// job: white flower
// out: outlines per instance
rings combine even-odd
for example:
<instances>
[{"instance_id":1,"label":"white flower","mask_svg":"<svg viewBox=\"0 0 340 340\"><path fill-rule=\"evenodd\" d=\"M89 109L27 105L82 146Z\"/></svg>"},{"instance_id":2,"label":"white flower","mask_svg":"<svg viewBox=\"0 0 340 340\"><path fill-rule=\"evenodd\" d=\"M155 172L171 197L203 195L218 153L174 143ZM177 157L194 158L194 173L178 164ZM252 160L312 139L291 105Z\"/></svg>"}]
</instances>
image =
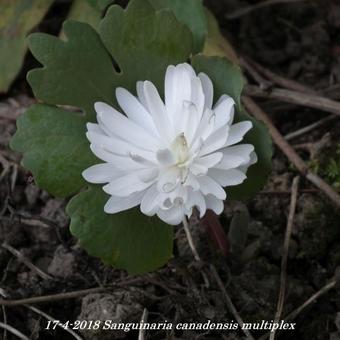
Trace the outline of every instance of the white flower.
<instances>
[{"instance_id":1,"label":"white flower","mask_svg":"<svg viewBox=\"0 0 340 340\"><path fill-rule=\"evenodd\" d=\"M213 84L204 72L197 75L189 63L167 67L165 78L165 105L155 86L149 81L137 82L137 98L123 88L116 88L117 100L125 116L107 104L100 102L95 103L98 124L87 123L87 137L91 143L90 147L93 153L106 163L94 165L84 171L82 176L90 183L108 183L102 189L111 196L104 207L106 213L116 213L139 205L142 212L147 215L156 215L169 224L178 225L186 215L190 216L194 207L198 209L202 218L208 208L219 214L223 211L223 202L226 198L225 187L241 184L246 178L247 168L258 160L252 144L238 144L253 124L248 120L232 125L234 114L234 100L227 95L222 95L213 107Z\"/></svg>"}]
</instances>

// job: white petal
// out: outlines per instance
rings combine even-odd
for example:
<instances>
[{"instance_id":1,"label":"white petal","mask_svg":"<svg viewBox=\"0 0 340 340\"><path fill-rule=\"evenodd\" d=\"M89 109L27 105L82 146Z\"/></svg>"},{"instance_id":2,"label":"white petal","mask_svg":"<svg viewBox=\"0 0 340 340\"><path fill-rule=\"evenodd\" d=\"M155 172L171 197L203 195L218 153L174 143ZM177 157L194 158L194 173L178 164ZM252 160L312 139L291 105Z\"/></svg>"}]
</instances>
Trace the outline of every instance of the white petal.
<instances>
[{"instance_id":1,"label":"white petal","mask_svg":"<svg viewBox=\"0 0 340 340\"><path fill-rule=\"evenodd\" d=\"M102 122L105 126L108 129L115 135L119 137L124 140L128 141L133 144L147 150L155 150L159 142L156 138L152 137L147 131L122 114L117 111L113 108L105 103L97 102L95 105L95 109L98 114L97 118L99 122Z\"/></svg>"},{"instance_id":2,"label":"white petal","mask_svg":"<svg viewBox=\"0 0 340 340\"><path fill-rule=\"evenodd\" d=\"M114 166L114 165L106 163L102 163L104 164L97 164L90 167L83 171L82 174L83 178L87 181L91 183L106 183L111 181L123 175L125 171L119 170Z\"/></svg>"},{"instance_id":3,"label":"white petal","mask_svg":"<svg viewBox=\"0 0 340 340\"><path fill-rule=\"evenodd\" d=\"M172 127L171 123L168 118L163 101L160 97L158 92L154 84L149 81L144 81L144 91L145 99L147 103L149 110L150 114L152 118L157 131L160 137L162 137L167 143L171 143L174 137L172 131Z\"/></svg>"},{"instance_id":4,"label":"white petal","mask_svg":"<svg viewBox=\"0 0 340 340\"><path fill-rule=\"evenodd\" d=\"M199 78L195 76L191 79L191 102L195 105L198 115L199 120L200 120L204 111L205 105L205 97L203 92L202 85L200 78Z\"/></svg>"},{"instance_id":5,"label":"white petal","mask_svg":"<svg viewBox=\"0 0 340 340\"><path fill-rule=\"evenodd\" d=\"M228 125L224 125L213 132L212 133L204 142L203 146L201 150L200 155L205 155L215 151L223 147L226 143L229 138L228 137L229 127Z\"/></svg>"},{"instance_id":6,"label":"white petal","mask_svg":"<svg viewBox=\"0 0 340 340\"><path fill-rule=\"evenodd\" d=\"M206 109L203 114L202 118L198 125L196 129L195 130L195 125L190 126L190 129L192 129L192 133L193 137L188 139L189 144L192 144L198 140L196 139L201 139L205 140L212 132L214 130L215 122L215 118L212 110Z\"/></svg>"},{"instance_id":7,"label":"white petal","mask_svg":"<svg viewBox=\"0 0 340 340\"><path fill-rule=\"evenodd\" d=\"M119 197L111 196L110 198L107 202L104 207L104 211L107 213L112 214L132 208L140 204L142 198L144 194L144 192L138 192L140 193L133 194L127 197L121 198L123 197Z\"/></svg>"},{"instance_id":8,"label":"white petal","mask_svg":"<svg viewBox=\"0 0 340 340\"><path fill-rule=\"evenodd\" d=\"M122 197L126 197L136 192L142 191L149 187L151 183L145 183L139 179L136 172L132 172L125 175L112 181L108 184L103 187L103 190L110 195Z\"/></svg>"},{"instance_id":9,"label":"white petal","mask_svg":"<svg viewBox=\"0 0 340 340\"><path fill-rule=\"evenodd\" d=\"M90 148L95 156L104 161L108 163L114 164L118 169L125 170L129 169L130 170L136 169L140 168L140 165L133 161L129 157L117 155L109 152L101 147L91 143Z\"/></svg>"},{"instance_id":10,"label":"white petal","mask_svg":"<svg viewBox=\"0 0 340 340\"><path fill-rule=\"evenodd\" d=\"M136 88L138 98L142 105L149 111L147 103L145 98L144 89L144 82L142 81L137 81Z\"/></svg>"},{"instance_id":11,"label":"white petal","mask_svg":"<svg viewBox=\"0 0 340 340\"><path fill-rule=\"evenodd\" d=\"M154 162L156 161L154 153L147 150L140 149L139 147L132 144L117 137L111 137L91 131L90 131L85 134L91 143L117 155L128 156L131 154L138 154Z\"/></svg>"},{"instance_id":12,"label":"white petal","mask_svg":"<svg viewBox=\"0 0 340 340\"><path fill-rule=\"evenodd\" d=\"M149 216L150 216L154 215L159 207L159 204L158 200L159 192L157 189L157 185L155 184L148 188L145 194L142 199L140 208L141 212Z\"/></svg>"},{"instance_id":13,"label":"white petal","mask_svg":"<svg viewBox=\"0 0 340 340\"><path fill-rule=\"evenodd\" d=\"M118 103L128 117L146 130L152 134L156 135L156 130L154 124L150 115L144 106L140 103L138 99L125 89L123 88L116 88L116 95Z\"/></svg>"},{"instance_id":14,"label":"white petal","mask_svg":"<svg viewBox=\"0 0 340 340\"><path fill-rule=\"evenodd\" d=\"M257 155L254 150L252 153L251 151L249 164L251 165L257 163L258 159Z\"/></svg>"},{"instance_id":15,"label":"white petal","mask_svg":"<svg viewBox=\"0 0 340 340\"><path fill-rule=\"evenodd\" d=\"M195 206L197 207L200 213L200 217L201 219L204 215L206 211L206 202L204 197L200 191L194 191L190 190L188 195L188 199L185 205L187 206L185 207L189 210Z\"/></svg>"},{"instance_id":16,"label":"white petal","mask_svg":"<svg viewBox=\"0 0 340 340\"><path fill-rule=\"evenodd\" d=\"M224 125L228 124L229 126L232 122L234 117L234 104L235 104L234 100L230 97L226 95L222 95L214 107L215 121L215 129L217 129Z\"/></svg>"},{"instance_id":17,"label":"white petal","mask_svg":"<svg viewBox=\"0 0 340 340\"><path fill-rule=\"evenodd\" d=\"M225 169L247 164L250 160L250 155L254 150L254 146L250 144L241 144L239 145L231 146L220 150L218 151L223 153L223 157L221 161L216 167L217 168Z\"/></svg>"},{"instance_id":18,"label":"white petal","mask_svg":"<svg viewBox=\"0 0 340 340\"><path fill-rule=\"evenodd\" d=\"M199 164L196 162L192 164L191 163L190 170L194 176L199 176L204 175L208 172L208 168L206 166Z\"/></svg>"},{"instance_id":19,"label":"white petal","mask_svg":"<svg viewBox=\"0 0 340 340\"><path fill-rule=\"evenodd\" d=\"M258 159L257 154L253 151L252 153L251 151L249 162L246 164L238 167L238 170L243 171L241 172L246 173L249 167L254 164L257 163Z\"/></svg>"},{"instance_id":20,"label":"white petal","mask_svg":"<svg viewBox=\"0 0 340 340\"><path fill-rule=\"evenodd\" d=\"M198 181L200 185L200 189L204 195L206 195L211 194L218 198L223 200L226 198L226 194L223 188L215 180L208 176L202 176L197 178Z\"/></svg>"},{"instance_id":21,"label":"white petal","mask_svg":"<svg viewBox=\"0 0 340 340\"><path fill-rule=\"evenodd\" d=\"M178 120L176 133L181 134L179 133L184 133L187 140L188 144L192 144L195 135L198 127L200 123L200 120L199 113L195 104L191 102L184 101L183 103L183 107L181 116Z\"/></svg>"},{"instance_id":22,"label":"white petal","mask_svg":"<svg viewBox=\"0 0 340 340\"><path fill-rule=\"evenodd\" d=\"M167 170L160 174L157 185L159 192L161 192L168 193L172 191L176 188L180 181L180 171L178 167L171 167L167 169Z\"/></svg>"},{"instance_id":23,"label":"white petal","mask_svg":"<svg viewBox=\"0 0 340 340\"><path fill-rule=\"evenodd\" d=\"M247 177L243 172L237 169L231 169L227 170L219 169L210 169L208 173L209 175L210 176L222 186L224 187L227 186L232 186L240 184L244 181Z\"/></svg>"},{"instance_id":24,"label":"white petal","mask_svg":"<svg viewBox=\"0 0 340 340\"><path fill-rule=\"evenodd\" d=\"M146 183L153 182L156 180L159 174L159 170L156 168L151 168L147 169L143 169L138 171L137 175L138 177L141 181Z\"/></svg>"},{"instance_id":25,"label":"white petal","mask_svg":"<svg viewBox=\"0 0 340 340\"><path fill-rule=\"evenodd\" d=\"M190 172L189 173L183 185L186 186L190 187L195 191L199 190L199 184L195 176Z\"/></svg>"},{"instance_id":26,"label":"white petal","mask_svg":"<svg viewBox=\"0 0 340 340\"><path fill-rule=\"evenodd\" d=\"M88 123L87 124L87 130L90 132L92 132L100 134L107 136L112 136L114 135L103 123L98 120L98 124Z\"/></svg>"},{"instance_id":27,"label":"white petal","mask_svg":"<svg viewBox=\"0 0 340 340\"><path fill-rule=\"evenodd\" d=\"M140 153L138 154L130 153L129 156L131 159L133 161L139 165L143 167L152 167L152 168L156 166L156 162L154 160L150 160Z\"/></svg>"},{"instance_id":28,"label":"white petal","mask_svg":"<svg viewBox=\"0 0 340 340\"><path fill-rule=\"evenodd\" d=\"M223 153L219 152L216 152L203 157L201 157L196 160L195 159L195 164L198 164L203 166L209 169L210 168L215 166L221 161L223 157Z\"/></svg>"},{"instance_id":29,"label":"white petal","mask_svg":"<svg viewBox=\"0 0 340 340\"><path fill-rule=\"evenodd\" d=\"M106 134L104 130L98 125L100 124L91 123L87 123L86 126L88 131L94 132L100 134L104 134L104 135Z\"/></svg>"},{"instance_id":30,"label":"white petal","mask_svg":"<svg viewBox=\"0 0 340 340\"><path fill-rule=\"evenodd\" d=\"M174 96L175 78L176 67L173 65L171 65L167 67L167 68L165 76L165 81L164 85L165 91L164 89L165 104L167 108L169 113L172 111L175 104Z\"/></svg>"},{"instance_id":31,"label":"white petal","mask_svg":"<svg viewBox=\"0 0 340 340\"><path fill-rule=\"evenodd\" d=\"M244 136L252 127L253 126L251 121L242 121L231 126L230 128L229 135L227 141L224 146L227 146L232 145L238 143L242 140Z\"/></svg>"},{"instance_id":32,"label":"white petal","mask_svg":"<svg viewBox=\"0 0 340 340\"><path fill-rule=\"evenodd\" d=\"M169 197L171 202L175 204L177 203L175 202L185 202L187 199L188 192L188 188L187 188L182 185L178 185L172 192L168 193L168 197Z\"/></svg>"},{"instance_id":33,"label":"white petal","mask_svg":"<svg viewBox=\"0 0 340 340\"><path fill-rule=\"evenodd\" d=\"M169 117L173 117L173 123L180 119L180 114L182 110L182 106L184 101L191 101L191 79L195 75L190 65L186 64L180 64L176 66L172 66L168 67L165 78L165 102L167 110Z\"/></svg>"},{"instance_id":34,"label":"white petal","mask_svg":"<svg viewBox=\"0 0 340 340\"><path fill-rule=\"evenodd\" d=\"M218 215L222 213L224 209L224 205L222 200L216 198L215 196L211 195L206 195L208 196L205 196L207 210L208 209L212 210Z\"/></svg>"},{"instance_id":35,"label":"white petal","mask_svg":"<svg viewBox=\"0 0 340 340\"><path fill-rule=\"evenodd\" d=\"M175 205L171 208L166 210L162 209L158 210L157 214L160 219L167 223L171 225L177 225L181 223L184 217L184 211L182 206L180 205Z\"/></svg>"},{"instance_id":36,"label":"white petal","mask_svg":"<svg viewBox=\"0 0 340 340\"><path fill-rule=\"evenodd\" d=\"M232 155L225 156L224 155L222 159L217 165L216 163L215 168L220 169L226 170L236 168L243 164L245 164L245 158L231 154Z\"/></svg>"},{"instance_id":37,"label":"white petal","mask_svg":"<svg viewBox=\"0 0 340 340\"><path fill-rule=\"evenodd\" d=\"M204 73L199 73L198 76L200 78L202 85L205 98L205 107L210 109L212 108L213 100L213 86L212 82L208 76Z\"/></svg>"},{"instance_id":38,"label":"white petal","mask_svg":"<svg viewBox=\"0 0 340 340\"><path fill-rule=\"evenodd\" d=\"M167 166L171 165L175 163L175 161L174 157L172 153L169 149L161 149L163 150L158 150L156 154L156 157L158 161L161 165Z\"/></svg>"}]
</instances>

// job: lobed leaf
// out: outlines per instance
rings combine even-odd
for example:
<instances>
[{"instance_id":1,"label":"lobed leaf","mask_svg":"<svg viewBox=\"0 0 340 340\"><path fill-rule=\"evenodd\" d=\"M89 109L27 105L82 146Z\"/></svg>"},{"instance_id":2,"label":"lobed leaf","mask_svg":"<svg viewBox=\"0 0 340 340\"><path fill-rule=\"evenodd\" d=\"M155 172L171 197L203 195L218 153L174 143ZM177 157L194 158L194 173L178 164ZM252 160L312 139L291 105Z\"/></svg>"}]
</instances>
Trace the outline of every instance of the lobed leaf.
<instances>
[{"instance_id":1,"label":"lobed leaf","mask_svg":"<svg viewBox=\"0 0 340 340\"><path fill-rule=\"evenodd\" d=\"M187 26L191 31L193 35L193 52L196 53L201 52L203 48L207 33L207 22L206 18L205 11L202 0L149 0L155 8L159 10L166 9L172 10L178 20Z\"/></svg>"},{"instance_id":2,"label":"lobed leaf","mask_svg":"<svg viewBox=\"0 0 340 340\"><path fill-rule=\"evenodd\" d=\"M67 41L63 41L56 37L42 33L35 33L29 36L29 46L32 53L44 66L43 68L35 69L28 73L28 81L31 86L36 97L47 103L52 104L70 105L78 107L85 110L89 114L94 114L93 104L97 101L103 101L112 105L115 103L113 93L114 85L117 84L117 75L113 67L111 58L109 54L105 49L98 34L89 24L72 21L66 21L63 26Z\"/></svg>"},{"instance_id":3,"label":"lobed leaf","mask_svg":"<svg viewBox=\"0 0 340 340\"><path fill-rule=\"evenodd\" d=\"M17 121L17 131L11 142L11 148L24 153L22 164L33 173L37 184L42 188L47 190L55 196L64 197L77 192L86 184L81 175L82 170L97 162L96 158L89 149L89 144L85 136L86 128L85 124L86 120L85 117L51 106L41 104L37 104L28 109Z\"/></svg>"},{"instance_id":4,"label":"lobed leaf","mask_svg":"<svg viewBox=\"0 0 340 340\"><path fill-rule=\"evenodd\" d=\"M148 80L153 82L159 90L164 87L164 76L167 66L171 64L176 64L186 61L189 57L192 51L192 35L188 28L184 25L179 23L173 13L169 11L154 12L155 10L148 1L132 0L125 11L120 6L111 6L100 25L100 35L106 47L121 70L121 77L119 86L122 86L135 93L136 82L140 80Z\"/></svg>"},{"instance_id":5,"label":"lobed leaf","mask_svg":"<svg viewBox=\"0 0 340 340\"><path fill-rule=\"evenodd\" d=\"M97 30L102 17L103 12L105 7L103 8L101 4L97 1L87 0L73 0L71 7L68 13L67 18L68 19L74 20L86 23L90 25ZM63 36L63 34L60 35Z\"/></svg>"},{"instance_id":6,"label":"lobed leaf","mask_svg":"<svg viewBox=\"0 0 340 340\"><path fill-rule=\"evenodd\" d=\"M28 110L18 121L18 129L11 143L12 148L24 153L23 164L34 173L37 184L56 196L67 196L78 192L86 185L80 173L89 166L100 162L92 154L85 134L87 121L95 120L93 106L96 101L103 101L115 107L114 91L119 85L134 92L137 80L152 80L159 88L163 88L165 70L168 65L187 61L192 52L192 34L186 26L179 23L171 11L156 11L147 0L132 0L125 11L117 5L111 7L100 25L98 34L90 25L74 21L66 21L63 26L66 41L46 34L37 33L30 36L29 45L34 56L42 63L43 67L29 72L28 80L37 98L51 105L70 105L83 109L87 115L82 116L48 105L37 105ZM80 193L70 201L67 211L71 217L71 231L90 254L100 257L106 262L134 273L139 273L153 270L166 263L172 254L173 228L162 223L159 219L146 217L135 209L113 215L105 214L103 208L108 197L99 186L91 186L89 190Z\"/></svg>"},{"instance_id":7,"label":"lobed leaf","mask_svg":"<svg viewBox=\"0 0 340 340\"><path fill-rule=\"evenodd\" d=\"M155 217L149 217L142 214L138 208L111 215L104 213L103 209L98 208L103 207L109 197L98 187L91 186L88 190L79 194L71 200L67 207L67 212L71 219L71 231L75 236L79 238L81 244L91 255L99 257L106 263L113 265L118 268L126 269L130 274L138 274L157 269L166 263L172 255L173 239L173 228Z\"/></svg>"}]
</instances>

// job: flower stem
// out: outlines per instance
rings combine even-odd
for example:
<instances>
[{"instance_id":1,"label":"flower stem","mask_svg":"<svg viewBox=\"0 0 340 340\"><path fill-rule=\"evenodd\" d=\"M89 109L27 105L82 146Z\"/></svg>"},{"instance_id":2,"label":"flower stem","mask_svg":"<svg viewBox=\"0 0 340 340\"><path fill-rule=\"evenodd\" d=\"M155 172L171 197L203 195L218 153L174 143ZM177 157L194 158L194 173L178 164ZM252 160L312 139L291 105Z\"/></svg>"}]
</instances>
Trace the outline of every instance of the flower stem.
<instances>
[{"instance_id":1,"label":"flower stem","mask_svg":"<svg viewBox=\"0 0 340 340\"><path fill-rule=\"evenodd\" d=\"M196 261L201 261L200 257L194 244L191 233L189 227L188 222L186 216L185 216L182 221L185 233L186 233L186 237L190 248Z\"/></svg>"}]
</instances>

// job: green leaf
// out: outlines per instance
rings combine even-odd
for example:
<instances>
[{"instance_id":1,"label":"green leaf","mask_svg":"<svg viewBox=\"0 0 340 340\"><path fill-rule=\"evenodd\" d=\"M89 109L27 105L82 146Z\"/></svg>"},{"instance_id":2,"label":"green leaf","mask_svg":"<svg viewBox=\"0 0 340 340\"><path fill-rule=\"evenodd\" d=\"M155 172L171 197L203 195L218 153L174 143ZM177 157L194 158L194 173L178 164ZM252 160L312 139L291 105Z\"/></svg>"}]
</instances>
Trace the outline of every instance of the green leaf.
<instances>
[{"instance_id":1,"label":"green leaf","mask_svg":"<svg viewBox=\"0 0 340 340\"><path fill-rule=\"evenodd\" d=\"M134 92L138 80L149 80L154 82L156 86L163 87L164 75L167 65L185 61L191 53L192 37L187 27L179 23L171 12L156 12L147 0L132 0L126 10L118 6L111 6L100 26L100 36L90 25L74 21L66 21L63 26L67 41L63 41L50 35L40 33L32 34L29 39L29 47L34 55L45 67L29 71L28 80L36 97L50 104L72 105L83 109L88 113L93 114L93 104L97 101L102 101L115 106L114 89L119 86L126 88ZM115 71L113 59L118 65L120 72Z\"/></svg>"},{"instance_id":2,"label":"green leaf","mask_svg":"<svg viewBox=\"0 0 340 340\"><path fill-rule=\"evenodd\" d=\"M87 23L97 30L103 13L103 9L99 5L97 2L80 0L73 0L71 8L68 14L67 19L69 19Z\"/></svg>"},{"instance_id":3,"label":"green leaf","mask_svg":"<svg viewBox=\"0 0 340 340\"><path fill-rule=\"evenodd\" d=\"M27 50L26 36L41 20L53 2L53 0L2 0L0 3L0 85L0 92L6 92L20 70Z\"/></svg>"},{"instance_id":4,"label":"green leaf","mask_svg":"<svg viewBox=\"0 0 340 340\"><path fill-rule=\"evenodd\" d=\"M151 80L160 88L164 88L164 77L167 66L187 61L192 52L192 34L184 24L179 23L171 11L156 11L147 0L132 0L126 10L112 5L100 25L99 34L88 24L68 20L63 26L66 41L40 32L29 37L29 44L34 56L42 63L43 67L29 72L28 79L37 98L49 104L74 106L85 110L86 115L82 116L47 105L35 106L23 115L18 122L18 129L11 144L12 148L24 153L24 165L32 171L38 184L51 193L61 196L66 196L79 191L86 186L81 176L81 172L88 167L99 162L92 154L85 133L85 123L94 119L93 105L97 100L116 106L114 92L116 87L121 86L135 92L137 80ZM135 274L156 269L165 263L171 257L173 236L171 227L165 225L157 218L146 217L136 209L113 215L104 213L104 205L108 197L99 187L92 186L90 190L81 193L72 199L67 210L71 218L71 230L90 254L102 258L105 262L127 270Z\"/></svg>"},{"instance_id":5,"label":"green leaf","mask_svg":"<svg viewBox=\"0 0 340 340\"><path fill-rule=\"evenodd\" d=\"M37 104L28 109L25 114L20 117L17 122L17 131L11 142L11 148L24 153L22 162L24 166L32 172L38 185L56 196L67 196L76 192L85 185L85 181L81 178L81 173L84 168L88 167L96 162L95 156L91 153L88 142L85 135L85 118L76 113L69 112L52 106Z\"/></svg>"},{"instance_id":6,"label":"green leaf","mask_svg":"<svg viewBox=\"0 0 340 340\"><path fill-rule=\"evenodd\" d=\"M208 57L200 55L193 58L192 63L197 72L204 72L211 78L214 86L214 103L223 94L231 95L237 104L238 109L234 121L237 122L245 120L251 120L253 124L253 128L248 132L242 142L254 145L256 153L258 157L258 162L250 167L247 172L247 178L243 184L226 188L228 199L246 199L256 194L264 185L271 169L272 147L272 142L266 126L261 122L250 116L242 109L240 100L242 89L244 82L239 67L232 64L225 58L219 57Z\"/></svg>"},{"instance_id":7,"label":"green leaf","mask_svg":"<svg viewBox=\"0 0 340 340\"><path fill-rule=\"evenodd\" d=\"M66 35L67 41L65 42L53 36L42 33L36 33L29 36L29 46L32 53L45 67L33 70L28 73L28 80L36 97L50 104L72 105L83 109L88 113L94 113L93 104L97 101L103 101L112 105L115 103L113 96L116 73L113 67L111 58L109 54L105 49L98 34L90 25L74 21L68 21L63 24L63 29Z\"/></svg>"},{"instance_id":8,"label":"green leaf","mask_svg":"<svg viewBox=\"0 0 340 340\"><path fill-rule=\"evenodd\" d=\"M121 70L121 76L120 85L135 93L137 80L148 80L153 82L159 90L164 87L164 77L165 71L168 65L183 62L189 57L192 51L192 36L188 28L184 25L179 23L172 12L167 11L163 11L155 13L155 10L147 0L132 0L125 11L120 6L111 6L108 11L100 26L100 33L102 40Z\"/></svg>"},{"instance_id":9,"label":"green leaf","mask_svg":"<svg viewBox=\"0 0 340 340\"><path fill-rule=\"evenodd\" d=\"M149 0L155 8L159 10L162 9L169 9L173 11L177 19L181 22L188 26L192 33L193 34L194 52L195 53L202 51L206 36L207 32L207 22L204 8L202 0Z\"/></svg>"},{"instance_id":10,"label":"green leaf","mask_svg":"<svg viewBox=\"0 0 340 340\"><path fill-rule=\"evenodd\" d=\"M67 207L67 212L71 219L71 232L80 239L80 244L93 256L100 257L105 263L113 265L118 268L126 269L130 274L138 274L157 269L166 263L172 255L173 239L173 228L165 224L155 217L152 218L141 214L138 208L123 212L111 215L104 213L103 207L109 197L99 187L90 187L90 189L79 194L71 200Z\"/></svg>"}]
</instances>

